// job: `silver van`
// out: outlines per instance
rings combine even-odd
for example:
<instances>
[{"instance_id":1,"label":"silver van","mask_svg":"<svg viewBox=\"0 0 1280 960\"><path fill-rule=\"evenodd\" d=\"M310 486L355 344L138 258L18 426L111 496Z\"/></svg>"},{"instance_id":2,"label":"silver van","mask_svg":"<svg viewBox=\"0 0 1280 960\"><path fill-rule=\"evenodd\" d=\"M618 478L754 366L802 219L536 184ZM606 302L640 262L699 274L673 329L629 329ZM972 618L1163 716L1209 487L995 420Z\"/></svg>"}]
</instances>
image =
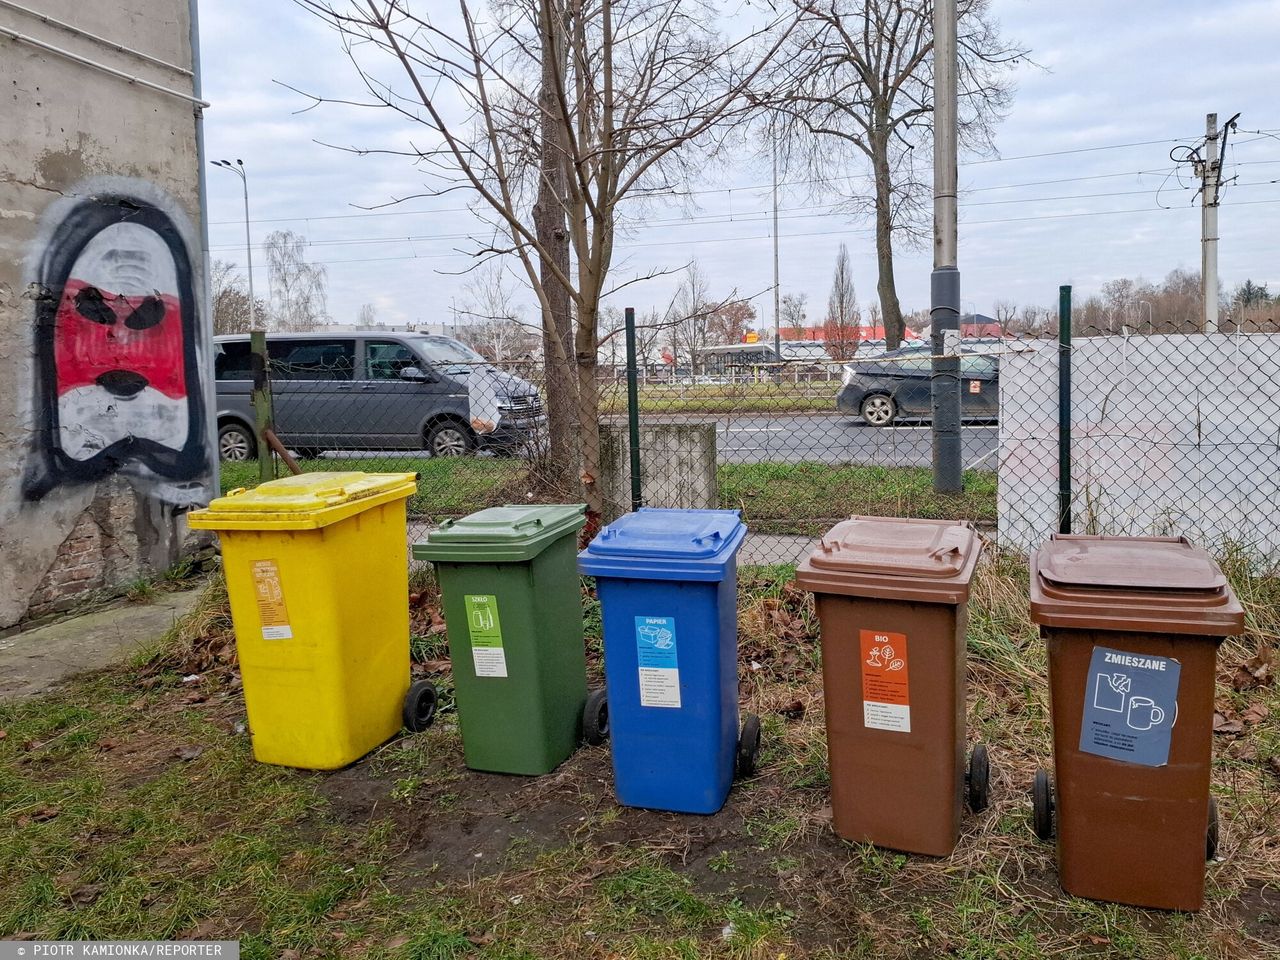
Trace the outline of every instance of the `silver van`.
<instances>
[{"instance_id":1,"label":"silver van","mask_svg":"<svg viewBox=\"0 0 1280 960\"><path fill-rule=\"evenodd\" d=\"M452 338L423 334L356 330L349 333L268 333L267 342L276 435L301 457L312 458L327 450L427 450L434 456L460 456L481 448L508 455L528 450L537 443L546 421L540 397L534 385L497 369L472 349ZM220 456L225 460L245 460L256 456L249 335L214 337L217 420Z\"/></svg>"}]
</instances>

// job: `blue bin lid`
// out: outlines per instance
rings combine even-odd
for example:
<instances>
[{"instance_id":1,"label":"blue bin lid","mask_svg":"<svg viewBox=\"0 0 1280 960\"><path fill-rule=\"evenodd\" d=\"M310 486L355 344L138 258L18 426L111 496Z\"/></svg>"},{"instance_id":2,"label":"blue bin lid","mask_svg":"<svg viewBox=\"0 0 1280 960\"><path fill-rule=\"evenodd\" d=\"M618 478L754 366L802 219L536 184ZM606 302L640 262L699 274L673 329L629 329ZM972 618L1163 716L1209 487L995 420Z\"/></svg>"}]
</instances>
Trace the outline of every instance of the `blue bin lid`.
<instances>
[{"instance_id":1,"label":"blue bin lid","mask_svg":"<svg viewBox=\"0 0 1280 960\"><path fill-rule=\"evenodd\" d=\"M579 555L579 570L584 575L640 579L710 581L722 580L745 536L746 529L737 510L710 510L642 508L605 527Z\"/></svg>"}]
</instances>

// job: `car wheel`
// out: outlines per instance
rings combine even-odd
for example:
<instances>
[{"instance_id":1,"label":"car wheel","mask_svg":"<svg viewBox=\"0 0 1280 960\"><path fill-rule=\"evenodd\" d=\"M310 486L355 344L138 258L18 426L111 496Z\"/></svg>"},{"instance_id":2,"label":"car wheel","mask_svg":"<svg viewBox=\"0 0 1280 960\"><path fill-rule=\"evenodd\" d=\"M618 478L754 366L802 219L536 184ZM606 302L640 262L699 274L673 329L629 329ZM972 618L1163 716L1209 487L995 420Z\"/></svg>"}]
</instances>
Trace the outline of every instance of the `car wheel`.
<instances>
[{"instance_id":1,"label":"car wheel","mask_svg":"<svg viewBox=\"0 0 1280 960\"><path fill-rule=\"evenodd\" d=\"M321 449L313 447L301 447L294 449L294 453L297 459L308 460L318 459L323 452Z\"/></svg>"},{"instance_id":2,"label":"car wheel","mask_svg":"<svg viewBox=\"0 0 1280 960\"><path fill-rule=\"evenodd\" d=\"M426 446L433 457L451 457L468 455L474 448L474 440L469 429L456 421L443 421L430 428L427 435Z\"/></svg>"},{"instance_id":3,"label":"car wheel","mask_svg":"<svg viewBox=\"0 0 1280 960\"><path fill-rule=\"evenodd\" d=\"M896 405L892 397L881 394L865 397L861 404L860 413L862 418L869 426L882 427L892 424L897 414Z\"/></svg>"},{"instance_id":4,"label":"car wheel","mask_svg":"<svg viewBox=\"0 0 1280 960\"><path fill-rule=\"evenodd\" d=\"M219 458L224 461L239 462L248 461L256 455L256 442L252 433L243 425L236 423L231 423L223 426L219 429L218 440Z\"/></svg>"}]
</instances>

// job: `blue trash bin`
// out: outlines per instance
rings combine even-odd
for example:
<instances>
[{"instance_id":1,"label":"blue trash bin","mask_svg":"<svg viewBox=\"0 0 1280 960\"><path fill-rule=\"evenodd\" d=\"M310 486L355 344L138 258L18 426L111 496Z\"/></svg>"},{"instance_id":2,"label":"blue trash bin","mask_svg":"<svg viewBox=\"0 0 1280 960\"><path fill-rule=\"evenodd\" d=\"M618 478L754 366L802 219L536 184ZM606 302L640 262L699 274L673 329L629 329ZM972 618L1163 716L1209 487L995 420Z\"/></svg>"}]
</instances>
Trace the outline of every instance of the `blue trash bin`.
<instances>
[{"instance_id":1,"label":"blue trash bin","mask_svg":"<svg viewBox=\"0 0 1280 960\"><path fill-rule=\"evenodd\" d=\"M679 812L713 814L723 806L735 773L753 772L759 744L759 719L749 716L739 732L736 615L736 554L747 532L738 511L641 508L606 527L579 556L579 572L595 577L602 609L607 697L617 799L623 805Z\"/></svg>"}]
</instances>

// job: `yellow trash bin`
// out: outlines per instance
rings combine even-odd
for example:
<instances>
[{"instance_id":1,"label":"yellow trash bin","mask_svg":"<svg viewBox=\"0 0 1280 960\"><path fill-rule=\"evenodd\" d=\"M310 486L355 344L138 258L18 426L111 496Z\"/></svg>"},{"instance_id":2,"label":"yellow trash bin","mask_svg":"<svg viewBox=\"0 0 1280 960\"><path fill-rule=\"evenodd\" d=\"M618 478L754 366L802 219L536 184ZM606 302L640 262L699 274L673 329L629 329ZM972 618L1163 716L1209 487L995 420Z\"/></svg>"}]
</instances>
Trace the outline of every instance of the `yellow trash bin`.
<instances>
[{"instance_id":1,"label":"yellow trash bin","mask_svg":"<svg viewBox=\"0 0 1280 960\"><path fill-rule=\"evenodd\" d=\"M219 531L254 754L261 762L311 769L335 769L353 762L398 732L409 681L409 625L407 593L406 499L416 491L416 473L323 472L294 476L265 483L251 491L237 490L188 515L190 527Z\"/></svg>"}]
</instances>

